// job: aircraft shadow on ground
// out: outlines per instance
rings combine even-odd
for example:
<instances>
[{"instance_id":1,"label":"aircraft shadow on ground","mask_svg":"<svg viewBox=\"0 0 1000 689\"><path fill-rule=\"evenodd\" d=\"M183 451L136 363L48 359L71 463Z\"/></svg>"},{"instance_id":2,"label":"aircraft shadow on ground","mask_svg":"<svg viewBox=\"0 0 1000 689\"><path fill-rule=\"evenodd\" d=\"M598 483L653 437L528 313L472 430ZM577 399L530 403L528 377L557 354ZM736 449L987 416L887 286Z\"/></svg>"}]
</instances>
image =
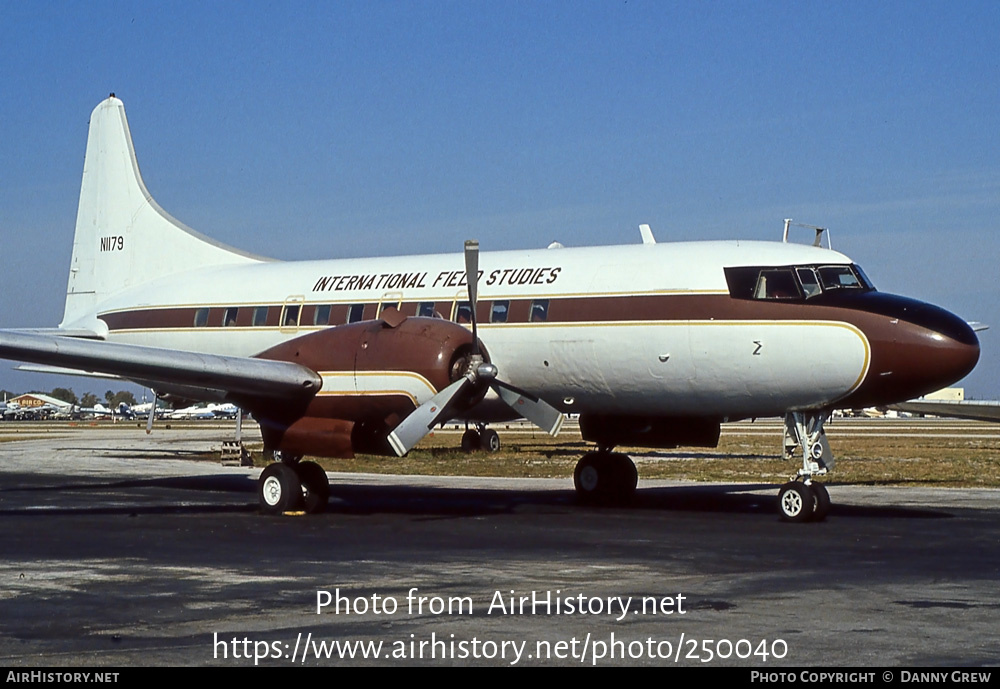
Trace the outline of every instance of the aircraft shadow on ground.
<instances>
[{"instance_id":1,"label":"aircraft shadow on ground","mask_svg":"<svg viewBox=\"0 0 1000 689\"><path fill-rule=\"evenodd\" d=\"M709 484L639 488L630 504L604 506L581 503L572 489L502 490L479 488L403 485L361 485L335 482L331 486L331 497L326 514L399 514L430 517L469 517L520 513L576 510L622 516L629 513L678 512L733 514L754 514L777 518L777 486L770 484ZM8 488L0 488L0 494L36 493L44 499L23 507L0 507L1 515L86 514L128 514L239 513L256 511L257 482L253 477L219 474L105 481L99 479L70 477L57 484L40 484L37 477L24 476L22 482L8 475ZM937 519L953 516L946 511L912 507L836 504L836 489L832 486L834 502L829 518ZM157 493L156 504L148 504L148 497L135 494L146 490L191 491L206 495L206 504L190 504L185 500L170 504L172 495ZM115 506L95 504L62 507L66 493L114 494ZM768 489L768 494L749 492ZM220 504L208 504L207 500L216 500Z\"/></svg>"}]
</instances>

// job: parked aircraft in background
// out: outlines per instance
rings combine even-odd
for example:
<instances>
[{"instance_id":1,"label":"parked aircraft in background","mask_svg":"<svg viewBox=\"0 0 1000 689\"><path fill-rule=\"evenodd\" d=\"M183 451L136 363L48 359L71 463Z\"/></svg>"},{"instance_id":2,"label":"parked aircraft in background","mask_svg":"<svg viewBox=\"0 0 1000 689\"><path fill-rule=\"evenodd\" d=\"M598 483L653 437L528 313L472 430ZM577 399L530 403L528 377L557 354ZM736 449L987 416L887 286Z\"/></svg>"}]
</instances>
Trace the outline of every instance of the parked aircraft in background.
<instances>
[{"instance_id":1,"label":"parked aircraft in background","mask_svg":"<svg viewBox=\"0 0 1000 689\"><path fill-rule=\"evenodd\" d=\"M98 105L91 118L64 316L57 329L0 332L0 356L42 365L113 374L182 398L232 403L251 412L260 424L265 447L281 456L261 473L258 496L265 512L324 508L330 491L324 471L301 455L344 457L360 452L393 456L409 451L434 425L455 417L485 421L520 415L555 434L565 413L579 414L582 436L595 445L578 463L574 481L579 495L592 500L625 500L636 488L637 468L617 447L715 446L724 420L785 415L787 434L800 446L801 467L779 492L781 515L790 520L822 519L829 508L828 492L816 479L834 466L822 426L834 408L890 405L941 388L971 372L979 356L978 339L966 322L941 308L879 291L848 256L818 246L746 241L656 244L647 228L641 245L479 253L477 242L466 242L464 266L459 254L286 262L258 257L211 241L172 218L153 201L140 176L122 102L113 96Z\"/></svg>"}]
</instances>

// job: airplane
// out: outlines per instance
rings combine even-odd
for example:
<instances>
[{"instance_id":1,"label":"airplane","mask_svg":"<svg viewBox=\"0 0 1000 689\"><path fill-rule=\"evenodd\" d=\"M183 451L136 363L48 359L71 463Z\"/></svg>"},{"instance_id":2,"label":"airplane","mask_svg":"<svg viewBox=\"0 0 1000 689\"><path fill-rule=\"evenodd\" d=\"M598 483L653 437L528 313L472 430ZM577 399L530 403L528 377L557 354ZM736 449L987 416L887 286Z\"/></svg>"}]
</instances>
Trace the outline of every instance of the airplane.
<instances>
[{"instance_id":1,"label":"airplane","mask_svg":"<svg viewBox=\"0 0 1000 689\"><path fill-rule=\"evenodd\" d=\"M170 419L183 420L207 420L217 418L213 410L208 407L202 406L191 406L180 409L173 410L165 416Z\"/></svg>"},{"instance_id":2,"label":"airplane","mask_svg":"<svg viewBox=\"0 0 1000 689\"><path fill-rule=\"evenodd\" d=\"M329 496L329 480L319 465L302 456L349 457L358 452L401 457L436 425L457 417L485 422L521 416L555 435L565 414L578 414L582 436L595 447L582 456L574 470L574 487L583 500L599 503L626 503L638 486L635 463L615 447L717 446L722 421L783 415L787 445L796 447L802 465L778 492L779 515L788 522L821 521L830 509L829 492L818 479L835 466L823 426L834 408L881 406L913 398L958 381L973 369L981 352L976 334L966 321L937 306L878 291L856 262L828 247L793 243L786 241L716 241L657 243L646 226L642 244L479 253L478 241L466 241L463 260L455 254L284 262L254 255L211 240L173 218L154 201L140 174L123 103L112 94L91 115L64 313L58 328L0 331L0 356L55 370L121 376L168 396L234 404L255 416L267 451L279 460L262 469L257 494L263 513L324 510Z\"/></svg>"}]
</instances>

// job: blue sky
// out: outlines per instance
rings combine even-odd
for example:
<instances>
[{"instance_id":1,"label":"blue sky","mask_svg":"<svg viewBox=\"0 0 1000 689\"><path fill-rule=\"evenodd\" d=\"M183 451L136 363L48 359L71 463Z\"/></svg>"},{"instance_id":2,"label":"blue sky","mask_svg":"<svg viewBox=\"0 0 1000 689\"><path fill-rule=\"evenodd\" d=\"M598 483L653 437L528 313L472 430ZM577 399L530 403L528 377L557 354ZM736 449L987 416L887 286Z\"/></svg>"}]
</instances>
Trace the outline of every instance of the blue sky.
<instances>
[{"instance_id":1,"label":"blue sky","mask_svg":"<svg viewBox=\"0 0 1000 689\"><path fill-rule=\"evenodd\" d=\"M555 238L570 246L638 242L637 224L648 221L660 241L726 238L779 239L783 217L831 227L834 246L859 261L880 289L925 299L995 328L982 334L983 360L964 384L972 396L1000 398L1000 313L997 256L1000 209L1000 50L1000 2L676 2L632 0L625 2L186 2L0 3L0 163L0 232L3 238L0 326L50 326L60 320L90 110L112 90L125 102L144 180L163 208L201 232L253 252L287 259L459 251L464 239L475 235L486 249L541 247ZM0 370L0 388L51 387L59 381ZM73 389L103 391L107 383L70 379Z\"/></svg>"}]
</instances>

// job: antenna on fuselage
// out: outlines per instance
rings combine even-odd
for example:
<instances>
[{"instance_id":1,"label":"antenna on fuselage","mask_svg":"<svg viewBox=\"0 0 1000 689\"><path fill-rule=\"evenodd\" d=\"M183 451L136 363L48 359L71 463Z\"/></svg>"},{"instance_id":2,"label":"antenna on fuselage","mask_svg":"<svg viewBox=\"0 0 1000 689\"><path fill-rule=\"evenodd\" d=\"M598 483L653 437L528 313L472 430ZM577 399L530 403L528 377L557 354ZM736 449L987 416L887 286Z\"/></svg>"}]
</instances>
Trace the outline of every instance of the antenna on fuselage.
<instances>
[{"instance_id":1,"label":"antenna on fuselage","mask_svg":"<svg viewBox=\"0 0 1000 689\"><path fill-rule=\"evenodd\" d=\"M656 241L651 230L650 225L646 224L640 224L639 228L642 239L642 244L656 244Z\"/></svg>"},{"instance_id":2,"label":"antenna on fuselage","mask_svg":"<svg viewBox=\"0 0 1000 689\"><path fill-rule=\"evenodd\" d=\"M812 245L816 247L821 247L822 236L826 232L827 242L827 248L832 250L832 241L829 228L821 227L813 225L793 222L792 218L786 218L784 221L783 242L788 244L789 230L791 226L815 230L815 235L814 240Z\"/></svg>"}]
</instances>

